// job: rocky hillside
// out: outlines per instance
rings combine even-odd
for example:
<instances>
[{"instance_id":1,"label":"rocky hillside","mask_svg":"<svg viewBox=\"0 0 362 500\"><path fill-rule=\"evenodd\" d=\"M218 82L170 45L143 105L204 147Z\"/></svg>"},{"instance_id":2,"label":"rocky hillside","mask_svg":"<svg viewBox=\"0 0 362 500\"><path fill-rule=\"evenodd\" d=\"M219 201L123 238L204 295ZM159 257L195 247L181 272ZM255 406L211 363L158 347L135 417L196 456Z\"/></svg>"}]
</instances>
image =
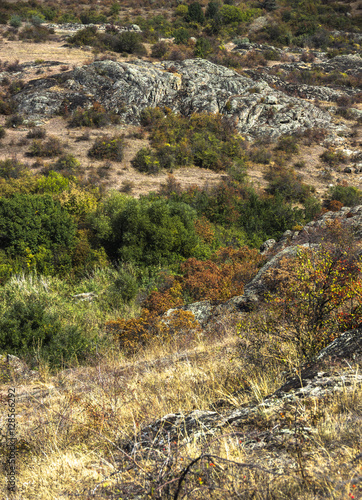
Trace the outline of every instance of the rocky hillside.
<instances>
[{"instance_id":1,"label":"rocky hillside","mask_svg":"<svg viewBox=\"0 0 362 500\"><path fill-rule=\"evenodd\" d=\"M14 98L17 104L18 112L31 117L49 115L73 110L80 106L89 106L96 100L107 109L116 111L126 123L138 123L142 109L149 107L162 106L187 115L196 112L219 112L233 118L240 133L258 137L266 136L275 137L314 127L333 129L330 114L307 102L274 89L261 77L255 81L227 68L202 59L191 59L180 62L166 61L154 63L143 61L123 62L99 61L50 78L42 78L29 82Z\"/></svg>"}]
</instances>

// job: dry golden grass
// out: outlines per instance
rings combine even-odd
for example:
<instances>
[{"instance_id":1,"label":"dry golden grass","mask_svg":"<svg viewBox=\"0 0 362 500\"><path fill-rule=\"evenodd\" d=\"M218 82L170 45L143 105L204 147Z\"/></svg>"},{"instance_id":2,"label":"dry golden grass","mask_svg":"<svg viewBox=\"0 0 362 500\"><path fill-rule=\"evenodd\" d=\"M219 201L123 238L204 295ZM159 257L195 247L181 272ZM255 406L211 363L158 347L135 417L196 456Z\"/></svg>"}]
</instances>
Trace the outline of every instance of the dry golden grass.
<instances>
[{"instance_id":1,"label":"dry golden grass","mask_svg":"<svg viewBox=\"0 0 362 500\"><path fill-rule=\"evenodd\" d=\"M155 343L130 359L115 350L102 357L91 366L66 370L51 378L44 370L38 380L29 384L19 381L2 384L0 394L5 398L8 386L15 386L17 393L16 423L19 449L17 459L18 468L16 500L83 498L134 498L132 491L144 488L140 498L151 498L144 494L150 484L147 474L156 475L157 461L150 453L132 455L138 466L127 459L127 454L119 446L120 442L136 436L139 430L162 416L176 412L187 413L196 409L209 410L213 402L222 399L226 407L219 409L221 415L229 408L239 408L251 403L256 404L278 387L281 379L273 369L260 371L245 364L237 348L237 339L230 329L224 337L214 341L204 339L193 348L174 351L172 347ZM224 468L222 479L210 475L216 485L223 483L228 490L220 490L217 497L202 489L187 498L230 498L233 484L244 491L242 498L324 498L347 499L350 492L356 490L355 499L361 492L361 463L353 460L361 451L361 430L362 393L359 385L354 385L327 397L296 400L276 400L274 405L260 409L241 424L223 428L224 435L218 434L206 441L192 440L161 453L179 458L173 465L175 477L179 477L183 467L203 453L212 456L215 463ZM284 430L262 446L258 444L268 433L272 436L277 427ZM121 475L117 473L125 460L133 466ZM116 496L116 491L127 486L129 494ZM1 485L1 497L6 498L6 489ZM232 460L245 466L233 465L224 460ZM191 471L186 483L195 476ZM274 496L267 497L268 489ZM93 489L96 496L89 496Z\"/></svg>"}]
</instances>

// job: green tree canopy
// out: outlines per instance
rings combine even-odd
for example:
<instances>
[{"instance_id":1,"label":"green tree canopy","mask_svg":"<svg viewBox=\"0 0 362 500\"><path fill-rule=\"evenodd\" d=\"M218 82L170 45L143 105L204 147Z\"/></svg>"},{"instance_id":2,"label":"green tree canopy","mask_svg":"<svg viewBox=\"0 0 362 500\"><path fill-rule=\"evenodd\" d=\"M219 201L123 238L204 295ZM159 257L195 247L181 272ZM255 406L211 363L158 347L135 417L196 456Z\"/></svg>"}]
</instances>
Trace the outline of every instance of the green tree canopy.
<instances>
[{"instance_id":1,"label":"green tree canopy","mask_svg":"<svg viewBox=\"0 0 362 500\"><path fill-rule=\"evenodd\" d=\"M52 250L61 247L72 247L74 241L76 229L75 224L69 214L61 207L60 203L56 201L49 195L14 194L11 198L0 198L0 248L4 249L9 255L15 256L25 248L29 248L31 252L37 252L41 246Z\"/></svg>"}]
</instances>

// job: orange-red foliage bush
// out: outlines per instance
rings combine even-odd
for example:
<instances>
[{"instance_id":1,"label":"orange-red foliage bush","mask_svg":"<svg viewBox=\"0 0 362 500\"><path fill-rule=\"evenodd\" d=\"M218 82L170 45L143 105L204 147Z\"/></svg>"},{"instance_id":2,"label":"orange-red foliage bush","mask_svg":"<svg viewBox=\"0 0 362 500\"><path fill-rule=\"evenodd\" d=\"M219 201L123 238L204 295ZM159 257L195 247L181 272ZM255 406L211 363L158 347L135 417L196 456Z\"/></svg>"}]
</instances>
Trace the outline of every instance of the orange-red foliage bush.
<instances>
[{"instance_id":1,"label":"orange-red foliage bush","mask_svg":"<svg viewBox=\"0 0 362 500\"><path fill-rule=\"evenodd\" d=\"M116 339L119 343L121 348L127 352L135 352L141 347L150 344L153 339L164 344L176 344L178 347L183 346L189 346L191 342L199 337L201 333L201 327L191 311L177 310L172 312L166 317L143 309L141 314L138 318L124 319L119 319L115 321L110 321L106 323L106 328L108 332L113 334Z\"/></svg>"},{"instance_id":2,"label":"orange-red foliage bush","mask_svg":"<svg viewBox=\"0 0 362 500\"><path fill-rule=\"evenodd\" d=\"M257 272L259 264L264 260L255 249L250 249L246 247L237 250L230 247L219 249L208 261L200 261L194 258L189 259L180 267L183 273L182 284L184 290L195 300L226 300L233 296L242 294L243 290L245 284L250 281Z\"/></svg>"},{"instance_id":3,"label":"orange-red foliage bush","mask_svg":"<svg viewBox=\"0 0 362 500\"><path fill-rule=\"evenodd\" d=\"M175 278L171 276L172 280L172 284L167 290L163 291L152 291L147 298L143 304L145 308L154 313L162 314L166 312L167 310L181 306L185 303L182 297L182 287L180 283L176 282Z\"/></svg>"}]
</instances>

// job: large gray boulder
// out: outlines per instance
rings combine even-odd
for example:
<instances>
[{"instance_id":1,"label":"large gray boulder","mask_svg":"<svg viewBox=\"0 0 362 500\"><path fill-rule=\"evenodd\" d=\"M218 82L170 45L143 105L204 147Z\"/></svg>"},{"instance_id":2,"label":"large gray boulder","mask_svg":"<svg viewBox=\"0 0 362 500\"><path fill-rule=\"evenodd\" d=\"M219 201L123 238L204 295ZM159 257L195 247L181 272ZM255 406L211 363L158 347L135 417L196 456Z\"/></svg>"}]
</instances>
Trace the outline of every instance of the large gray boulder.
<instances>
[{"instance_id":1,"label":"large gray boulder","mask_svg":"<svg viewBox=\"0 0 362 500\"><path fill-rule=\"evenodd\" d=\"M189 116L193 112L223 113L233 119L239 132L247 135L276 137L313 127L332 128L331 117L328 113L309 103L275 90L262 80L256 82L232 70L203 59L190 59L181 62L167 61L154 63L138 60L131 62L98 61L52 77L30 81L14 98L20 113L30 115L52 115L61 111L66 106L69 112L79 106L90 106L95 100L99 102L107 109L117 112L126 123L139 123L141 111L146 107L165 106Z\"/></svg>"}]
</instances>

